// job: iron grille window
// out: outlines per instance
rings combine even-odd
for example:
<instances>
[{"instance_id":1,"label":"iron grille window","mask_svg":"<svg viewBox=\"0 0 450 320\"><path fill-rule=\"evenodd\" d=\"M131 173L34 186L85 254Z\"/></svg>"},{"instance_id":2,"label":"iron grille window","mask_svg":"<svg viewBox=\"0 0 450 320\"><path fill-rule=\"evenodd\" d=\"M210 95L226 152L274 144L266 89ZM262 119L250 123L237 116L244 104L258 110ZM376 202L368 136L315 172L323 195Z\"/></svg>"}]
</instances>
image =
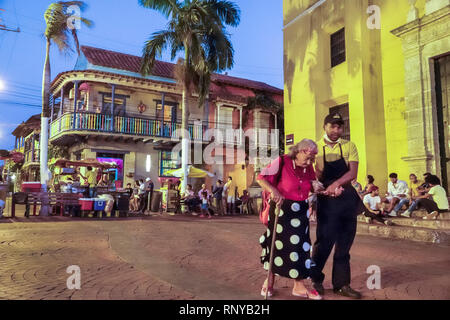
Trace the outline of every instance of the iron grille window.
<instances>
[{"instance_id":1,"label":"iron grille window","mask_svg":"<svg viewBox=\"0 0 450 320\"><path fill-rule=\"evenodd\" d=\"M181 168L181 163L179 163L178 158L176 154L169 151L161 151L160 154L160 176L167 176L165 173L166 171L174 169L178 169Z\"/></svg>"},{"instance_id":2,"label":"iron grille window","mask_svg":"<svg viewBox=\"0 0 450 320\"><path fill-rule=\"evenodd\" d=\"M345 39L345 28L342 28L342 29L331 35L330 39L331 49L331 67L333 67L345 62L346 58Z\"/></svg>"},{"instance_id":3,"label":"iron grille window","mask_svg":"<svg viewBox=\"0 0 450 320\"><path fill-rule=\"evenodd\" d=\"M332 114L339 113L342 117L344 121L344 130L342 138L346 140L350 140L350 130L349 111L349 104L347 103L342 105L341 105L330 108L330 114Z\"/></svg>"}]
</instances>

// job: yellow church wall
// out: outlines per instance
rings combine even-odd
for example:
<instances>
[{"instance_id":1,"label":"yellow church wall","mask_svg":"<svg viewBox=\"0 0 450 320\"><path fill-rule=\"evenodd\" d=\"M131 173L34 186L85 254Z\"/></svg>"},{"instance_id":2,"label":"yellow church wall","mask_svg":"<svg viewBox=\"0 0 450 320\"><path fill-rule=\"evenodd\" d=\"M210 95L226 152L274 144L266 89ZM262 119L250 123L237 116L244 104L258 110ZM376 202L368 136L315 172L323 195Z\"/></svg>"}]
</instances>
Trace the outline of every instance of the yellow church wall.
<instances>
[{"instance_id":1,"label":"yellow church wall","mask_svg":"<svg viewBox=\"0 0 450 320\"><path fill-rule=\"evenodd\" d=\"M409 1L405 0L392 1L386 0L379 0L374 2L381 7L381 44L383 76L383 86L386 126L386 139L388 159L388 173L393 172L398 173L400 179L407 181L411 172L407 163L401 159L408 155L407 138L407 126L405 116L406 107L405 104L405 68L402 41L391 33L392 30L406 23L408 14L410 7ZM418 9L419 17L423 16L425 12L425 0L418 0L415 5ZM419 177L424 173L416 173Z\"/></svg>"},{"instance_id":2,"label":"yellow church wall","mask_svg":"<svg viewBox=\"0 0 450 320\"><path fill-rule=\"evenodd\" d=\"M386 189L389 172L397 172L401 179L407 180L410 172L407 163L401 159L408 154L405 114L404 60L401 40L392 34L392 30L406 23L410 5L408 0L391 1L387 0L335 0L326 2L313 11L297 20L284 29L285 95L285 134L294 134L295 143L306 137L319 140L323 133L323 119L330 107L349 102L351 140L359 147L360 163L358 180L364 182L368 173L374 175L383 193ZM330 35L345 26L346 32L346 62L331 69L330 62ZM317 1L284 1L284 24L288 23ZM367 28L368 13L366 8L373 4L381 8L381 30ZM416 4L420 17L425 13L425 0L419 0Z\"/></svg>"}]
</instances>

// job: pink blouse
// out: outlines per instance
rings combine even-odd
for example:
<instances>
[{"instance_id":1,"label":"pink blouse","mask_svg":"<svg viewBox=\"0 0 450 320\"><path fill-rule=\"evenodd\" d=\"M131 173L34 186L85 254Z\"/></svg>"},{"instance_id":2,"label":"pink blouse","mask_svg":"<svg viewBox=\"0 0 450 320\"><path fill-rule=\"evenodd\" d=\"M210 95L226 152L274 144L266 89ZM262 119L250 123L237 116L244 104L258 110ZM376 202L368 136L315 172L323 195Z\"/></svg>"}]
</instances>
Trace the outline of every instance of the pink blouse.
<instances>
[{"instance_id":1,"label":"pink blouse","mask_svg":"<svg viewBox=\"0 0 450 320\"><path fill-rule=\"evenodd\" d=\"M279 181L278 186L275 185L279 174L279 170L281 163L281 156L275 160L268 166L262 170L257 179L265 180L275 186L285 199L295 201L303 201L308 198L311 187L311 181L317 179L312 165L305 168L295 166L295 172L293 161L288 155L283 155L284 159L284 163Z\"/></svg>"}]
</instances>

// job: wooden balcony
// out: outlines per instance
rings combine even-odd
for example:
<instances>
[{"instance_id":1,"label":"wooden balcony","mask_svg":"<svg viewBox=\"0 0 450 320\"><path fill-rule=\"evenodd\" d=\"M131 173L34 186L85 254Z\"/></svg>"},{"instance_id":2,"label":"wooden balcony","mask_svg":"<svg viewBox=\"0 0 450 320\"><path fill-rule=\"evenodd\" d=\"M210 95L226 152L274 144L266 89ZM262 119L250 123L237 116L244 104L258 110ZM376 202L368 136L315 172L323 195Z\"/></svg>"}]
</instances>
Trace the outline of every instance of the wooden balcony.
<instances>
[{"instance_id":1,"label":"wooden balcony","mask_svg":"<svg viewBox=\"0 0 450 320\"><path fill-rule=\"evenodd\" d=\"M98 113L81 112L75 114L71 113L67 113L63 115L51 122L50 131L50 140L52 141L68 135L97 135L95 134L126 136L133 137L143 140L147 138L158 138L169 141L180 139L181 123L169 122L157 119L144 118L127 116L115 116ZM211 127L207 122L200 123L190 123L188 128L191 140L195 142L210 142L209 138L205 134L207 129Z\"/></svg>"}]
</instances>

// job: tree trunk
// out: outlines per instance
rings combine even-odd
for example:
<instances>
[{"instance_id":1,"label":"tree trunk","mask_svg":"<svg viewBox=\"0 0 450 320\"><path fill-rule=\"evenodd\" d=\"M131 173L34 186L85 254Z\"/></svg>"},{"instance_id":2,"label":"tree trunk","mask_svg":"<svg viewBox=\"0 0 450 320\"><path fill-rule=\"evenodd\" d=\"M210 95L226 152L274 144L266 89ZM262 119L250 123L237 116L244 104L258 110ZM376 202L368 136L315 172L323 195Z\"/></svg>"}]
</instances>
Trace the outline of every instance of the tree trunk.
<instances>
[{"instance_id":1,"label":"tree trunk","mask_svg":"<svg viewBox=\"0 0 450 320\"><path fill-rule=\"evenodd\" d=\"M184 193L186 189L187 184L188 170L188 159L190 143L189 144L190 138L188 128L188 119L189 115L188 108L188 89L186 81L186 75L183 82L182 103L182 127L181 125L182 133L182 167L183 177L181 187L181 192ZM189 62L189 58L187 46L185 45L185 72L187 72L187 65Z\"/></svg>"},{"instance_id":2,"label":"tree trunk","mask_svg":"<svg viewBox=\"0 0 450 320\"><path fill-rule=\"evenodd\" d=\"M50 85L51 78L50 61L49 53L50 51L50 39L47 39L46 51L46 55L44 69L43 73L42 90L42 109L41 122L40 145L40 179L43 186L43 190L47 192L47 183L49 178L48 171L48 137L49 107ZM48 215L48 207L43 203L41 210L41 215Z\"/></svg>"}]
</instances>

